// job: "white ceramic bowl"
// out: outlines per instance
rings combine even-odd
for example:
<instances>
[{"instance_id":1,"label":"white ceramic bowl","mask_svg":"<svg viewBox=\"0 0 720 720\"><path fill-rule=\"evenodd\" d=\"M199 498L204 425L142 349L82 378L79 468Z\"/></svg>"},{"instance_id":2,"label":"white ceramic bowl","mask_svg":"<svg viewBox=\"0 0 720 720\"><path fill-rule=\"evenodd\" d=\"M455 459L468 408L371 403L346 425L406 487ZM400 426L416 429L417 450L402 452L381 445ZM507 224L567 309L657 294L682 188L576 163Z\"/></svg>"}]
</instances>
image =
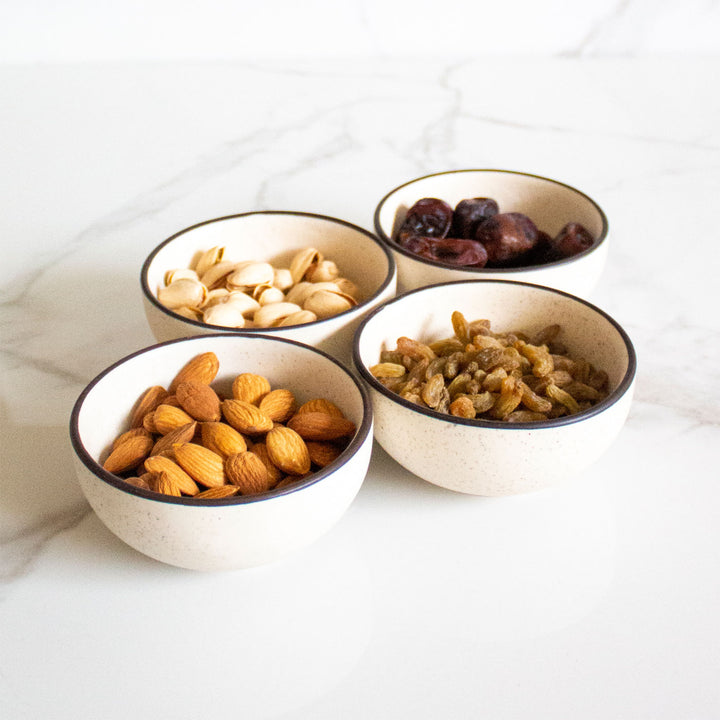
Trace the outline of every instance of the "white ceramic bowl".
<instances>
[{"instance_id":1,"label":"white ceramic bowl","mask_svg":"<svg viewBox=\"0 0 720 720\"><path fill-rule=\"evenodd\" d=\"M171 341L144 349L117 362L95 378L80 395L71 414L70 431L80 486L99 518L118 537L137 550L165 563L197 570L219 570L254 566L272 562L315 541L335 524L350 505L365 478L372 446L372 412L367 390L344 366L320 351L289 340L258 335L246 336L219 334ZM191 358L208 350L217 354L221 368L212 386L229 395L232 378L243 371L264 374L274 387L288 387L300 401L320 396L333 400L356 425L356 434L339 458L319 472L290 486L258 495L211 500L165 496L131 486L105 470L100 466L114 437L126 429L132 404L150 385L168 385L177 371Z\"/></svg>"},{"instance_id":2,"label":"white ceramic bowl","mask_svg":"<svg viewBox=\"0 0 720 720\"><path fill-rule=\"evenodd\" d=\"M141 284L146 316L152 332L159 342L186 336L214 333L242 334L263 334L295 340L317 347L346 362L350 360L353 334L359 320L367 311L395 294L397 273L393 256L389 249L370 232L342 220L303 212L264 211L234 215L206 221L180 231L157 246L148 256L141 270ZM327 259L334 260L343 275L353 281L359 288L358 306L332 317L303 325L289 327L233 330L192 320L164 307L157 299L158 288L162 285L166 271L177 268L187 268L198 253L216 246L226 246L226 255L239 261L246 260L268 261L277 267L287 267L293 255L302 248L313 247L321 251Z\"/></svg>"},{"instance_id":3,"label":"white ceramic bowl","mask_svg":"<svg viewBox=\"0 0 720 720\"><path fill-rule=\"evenodd\" d=\"M435 285L402 294L366 316L357 334L354 349L354 364L371 391L374 411L375 438L393 458L413 473L434 484L460 492L489 496L511 495L539 490L580 474L603 454L618 434L629 412L637 362L631 340L619 325L603 311L581 299L550 288L509 281L465 281ZM387 389L371 375L368 368L377 363L382 349L394 349L400 335L425 342L452 336L451 313L457 309L470 321L486 318L494 331L525 331L532 334L557 321L563 329L561 338L573 356L582 357L609 374L610 393L607 398L579 414L540 422L524 423L462 419L413 404Z\"/></svg>"},{"instance_id":4,"label":"white ceramic bowl","mask_svg":"<svg viewBox=\"0 0 720 720\"><path fill-rule=\"evenodd\" d=\"M516 280L553 287L587 298L597 284L605 265L608 248L608 223L605 214L595 201L573 187L544 177L512 171L484 169L470 169L437 173L414 179L390 191L380 202L375 211L374 222L377 235L394 253L398 269L398 289L402 291L446 281L478 279L495 279ZM393 239L411 206L426 196L446 200L453 208L462 198L491 197L497 201L501 212L520 212L529 216L540 229L554 237L567 222L580 222L597 238L593 246L573 257L546 264L517 268L474 268L452 267L417 256L398 245Z\"/></svg>"}]
</instances>

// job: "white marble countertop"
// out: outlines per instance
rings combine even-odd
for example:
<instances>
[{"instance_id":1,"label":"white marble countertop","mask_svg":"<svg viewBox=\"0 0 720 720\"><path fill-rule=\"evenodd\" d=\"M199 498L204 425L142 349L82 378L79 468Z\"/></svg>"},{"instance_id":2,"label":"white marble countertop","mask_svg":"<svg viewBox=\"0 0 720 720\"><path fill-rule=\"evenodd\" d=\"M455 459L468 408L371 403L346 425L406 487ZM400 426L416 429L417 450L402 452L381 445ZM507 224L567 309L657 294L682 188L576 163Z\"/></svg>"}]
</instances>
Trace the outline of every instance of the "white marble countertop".
<instances>
[{"instance_id":1,"label":"white marble countertop","mask_svg":"<svg viewBox=\"0 0 720 720\"><path fill-rule=\"evenodd\" d=\"M720 547L718 251L720 179L720 60L523 60L497 59L441 63L418 60L9 66L0 69L2 297L0 302L2 413L0 568L0 715L7 720L43 718L416 718L720 718ZM142 311L138 275L145 254L167 235L202 219L255 209L293 209L329 214L371 229L374 205L393 186L420 174L465 166L524 170L566 181L596 198L609 216L611 248L606 272L592 300L623 324L635 343L640 365L635 400L625 429L602 461L563 487L529 496L495 500L454 495L412 477L376 447L365 484L343 520L315 545L273 566L222 574L199 574L159 564L125 546L103 526L81 496L72 467L67 425L70 408L86 383L114 360L153 342Z\"/></svg>"}]
</instances>

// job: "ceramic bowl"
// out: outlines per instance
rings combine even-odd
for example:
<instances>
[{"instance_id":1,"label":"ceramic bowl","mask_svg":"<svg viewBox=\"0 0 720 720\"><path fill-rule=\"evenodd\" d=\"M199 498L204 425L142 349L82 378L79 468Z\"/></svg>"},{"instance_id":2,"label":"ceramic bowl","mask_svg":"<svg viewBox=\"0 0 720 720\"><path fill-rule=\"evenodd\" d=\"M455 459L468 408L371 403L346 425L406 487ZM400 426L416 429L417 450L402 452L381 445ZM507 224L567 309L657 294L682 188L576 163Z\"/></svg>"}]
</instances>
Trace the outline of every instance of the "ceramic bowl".
<instances>
[{"instance_id":1,"label":"ceramic bowl","mask_svg":"<svg viewBox=\"0 0 720 720\"><path fill-rule=\"evenodd\" d=\"M397 272L393 256L389 249L370 232L342 220L303 212L265 211L234 215L206 221L180 231L160 244L149 255L142 266L141 283L145 313L153 335L160 342L181 337L222 332L230 334L263 334L291 339L317 347L346 362L350 360L353 334L359 320L367 311L395 294ZM275 267L287 267L294 254L303 248L314 247L337 264L341 274L355 283L359 291L356 306L335 316L306 324L286 327L236 330L203 323L168 309L157 300L157 293L168 270L189 267L201 252L216 246L226 247L225 257L239 261L247 260L268 261Z\"/></svg>"},{"instance_id":2,"label":"ceramic bowl","mask_svg":"<svg viewBox=\"0 0 720 720\"><path fill-rule=\"evenodd\" d=\"M398 269L398 290L403 291L445 281L480 279L497 279L516 280L553 287L583 297L588 297L597 284L605 265L608 248L608 223L605 214L595 201L577 189L557 181L530 174L504 170L472 169L437 173L414 179L390 191L380 202L375 210L374 223L377 235L394 254ZM542 265L513 268L481 268L452 267L420 257L399 246L394 239L410 207L425 196L443 199L453 207L463 198L490 197L498 202L501 212L520 212L529 216L540 229L553 236L568 222L580 222L597 238L593 246L573 257Z\"/></svg>"},{"instance_id":3,"label":"ceramic bowl","mask_svg":"<svg viewBox=\"0 0 720 720\"><path fill-rule=\"evenodd\" d=\"M486 496L502 496L536 491L578 476L605 452L619 432L628 414L633 392L636 364L635 353L629 337L616 321L586 301L557 290L513 281L462 281L431 286L399 295L368 315L361 324L354 344L354 360L357 370L370 389L374 411L375 438L388 453L409 471L432 483L455 491ZM457 309L470 321L487 318L494 332L524 331L532 335L554 322L562 325L562 339L572 357L582 357L609 374L609 395L589 409L574 415L530 423L516 423L459 418L411 403L386 388L368 371L378 361L382 349L394 349L400 335L427 342L452 336L451 313Z\"/></svg>"},{"instance_id":4,"label":"ceramic bowl","mask_svg":"<svg viewBox=\"0 0 720 720\"><path fill-rule=\"evenodd\" d=\"M260 565L275 561L317 540L341 518L361 486L367 470L372 446L372 412L367 390L344 366L323 352L286 339L258 335L244 336L220 334L199 336L159 344L129 355L102 372L81 393L71 414L70 433L80 487L100 519L119 538L142 553L168 564L199 570L222 570ZM167 386L179 369L193 356L210 351L216 353L221 368L212 386L229 396L231 379L243 371L266 375L273 387L288 387L300 401L323 396L335 402L358 428L347 449L336 460L317 473L284 488L261 494L213 500L166 496L134 487L100 467L114 438L127 428L132 404L149 386Z\"/></svg>"}]
</instances>

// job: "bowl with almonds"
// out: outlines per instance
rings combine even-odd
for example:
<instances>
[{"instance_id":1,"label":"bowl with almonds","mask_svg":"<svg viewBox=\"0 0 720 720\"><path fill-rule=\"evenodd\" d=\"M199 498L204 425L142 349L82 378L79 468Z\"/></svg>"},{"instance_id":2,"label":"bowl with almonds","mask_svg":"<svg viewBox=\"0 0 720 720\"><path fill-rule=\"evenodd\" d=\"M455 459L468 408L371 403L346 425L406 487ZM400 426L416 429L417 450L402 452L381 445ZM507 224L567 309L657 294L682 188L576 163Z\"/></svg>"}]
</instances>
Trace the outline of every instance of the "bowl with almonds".
<instances>
[{"instance_id":1,"label":"bowl with almonds","mask_svg":"<svg viewBox=\"0 0 720 720\"><path fill-rule=\"evenodd\" d=\"M377 235L393 253L398 267L398 286L402 291L440 282L475 279L500 279L515 280L554 287L587 298L598 282L606 262L608 247L608 221L601 207L589 196L570 185L538 175L506 170L468 169L436 173L411 180L388 192L375 209L374 222Z\"/></svg>"},{"instance_id":2,"label":"bowl with almonds","mask_svg":"<svg viewBox=\"0 0 720 720\"><path fill-rule=\"evenodd\" d=\"M472 280L438 284L400 294L369 314L363 321L354 341L354 364L370 390L374 409L375 439L397 462L426 481L455 491L482 496L503 496L537 491L578 476L601 457L619 433L630 409L636 372L636 357L632 342L621 326L601 309L580 298L555 289L514 281Z\"/></svg>"},{"instance_id":3,"label":"bowl with almonds","mask_svg":"<svg viewBox=\"0 0 720 720\"><path fill-rule=\"evenodd\" d=\"M371 233L345 221L318 214L283 211L261 211L222 217L197 224L178 232L153 249L144 263L141 273L141 285L146 316L155 338L160 342L185 336L223 332L231 334L263 334L297 340L324 350L349 362L354 330L363 314L395 294L396 286L396 266L392 252Z\"/></svg>"},{"instance_id":4,"label":"bowl with almonds","mask_svg":"<svg viewBox=\"0 0 720 720\"><path fill-rule=\"evenodd\" d=\"M212 334L195 336L153 345L120 360L93 379L78 398L71 415L70 435L80 487L98 516L111 531L134 549L168 564L199 570L220 570L255 566L273 562L314 542L338 522L357 494L367 471L372 444L372 411L367 389L341 363L324 352L292 340L261 335Z\"/></svg>"}]
</instances>

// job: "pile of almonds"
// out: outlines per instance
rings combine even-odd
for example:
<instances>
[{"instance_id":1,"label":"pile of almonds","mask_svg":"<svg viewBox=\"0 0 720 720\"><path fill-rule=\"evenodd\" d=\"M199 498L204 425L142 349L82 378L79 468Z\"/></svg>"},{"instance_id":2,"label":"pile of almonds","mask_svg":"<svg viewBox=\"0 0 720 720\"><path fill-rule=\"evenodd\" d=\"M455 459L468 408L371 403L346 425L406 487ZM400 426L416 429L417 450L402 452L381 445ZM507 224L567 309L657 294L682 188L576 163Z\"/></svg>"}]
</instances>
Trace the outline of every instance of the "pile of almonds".
<instances>
[{"instance_id":1,"label":"pile of almonds","mask_svg":"<svg viewBox=\"0 0 720 720\"><path fill-rule=\"evenodd\" d=\"M157 298L165 307L188 318L217 326L236 328L267 328L298 325L333 316L357 306L358 289L352 281L341 276L337 265L315 248L308 247L296 253L288 268L276 268L268 262L250 261L237 262L227 259L225 247L214 247L203 252L192 267L170 270L165 273L163 286L158 289Z\"/></svg>"},{"instance_id":2,"label":"pile of almonds","mask_svg":"<svg viewBox=\"0 0 720 720\"><path fill-rule=\"evenodd\" d=\"M232 397L223 398L210 386L219 371L219 362L215 353L207 352L193 357L178 373L168 387L153 386L142 395L132 412L129 429L114 441L103 468L133 485L168 495L213 498L257 494L289 485L328 465L342 453L357 428L335 404L324 398L311 399L298 407L295 395L287 388L273 388L265 377L252 373L241 373L232 382Z\"/></svg>"}]
</instances>

